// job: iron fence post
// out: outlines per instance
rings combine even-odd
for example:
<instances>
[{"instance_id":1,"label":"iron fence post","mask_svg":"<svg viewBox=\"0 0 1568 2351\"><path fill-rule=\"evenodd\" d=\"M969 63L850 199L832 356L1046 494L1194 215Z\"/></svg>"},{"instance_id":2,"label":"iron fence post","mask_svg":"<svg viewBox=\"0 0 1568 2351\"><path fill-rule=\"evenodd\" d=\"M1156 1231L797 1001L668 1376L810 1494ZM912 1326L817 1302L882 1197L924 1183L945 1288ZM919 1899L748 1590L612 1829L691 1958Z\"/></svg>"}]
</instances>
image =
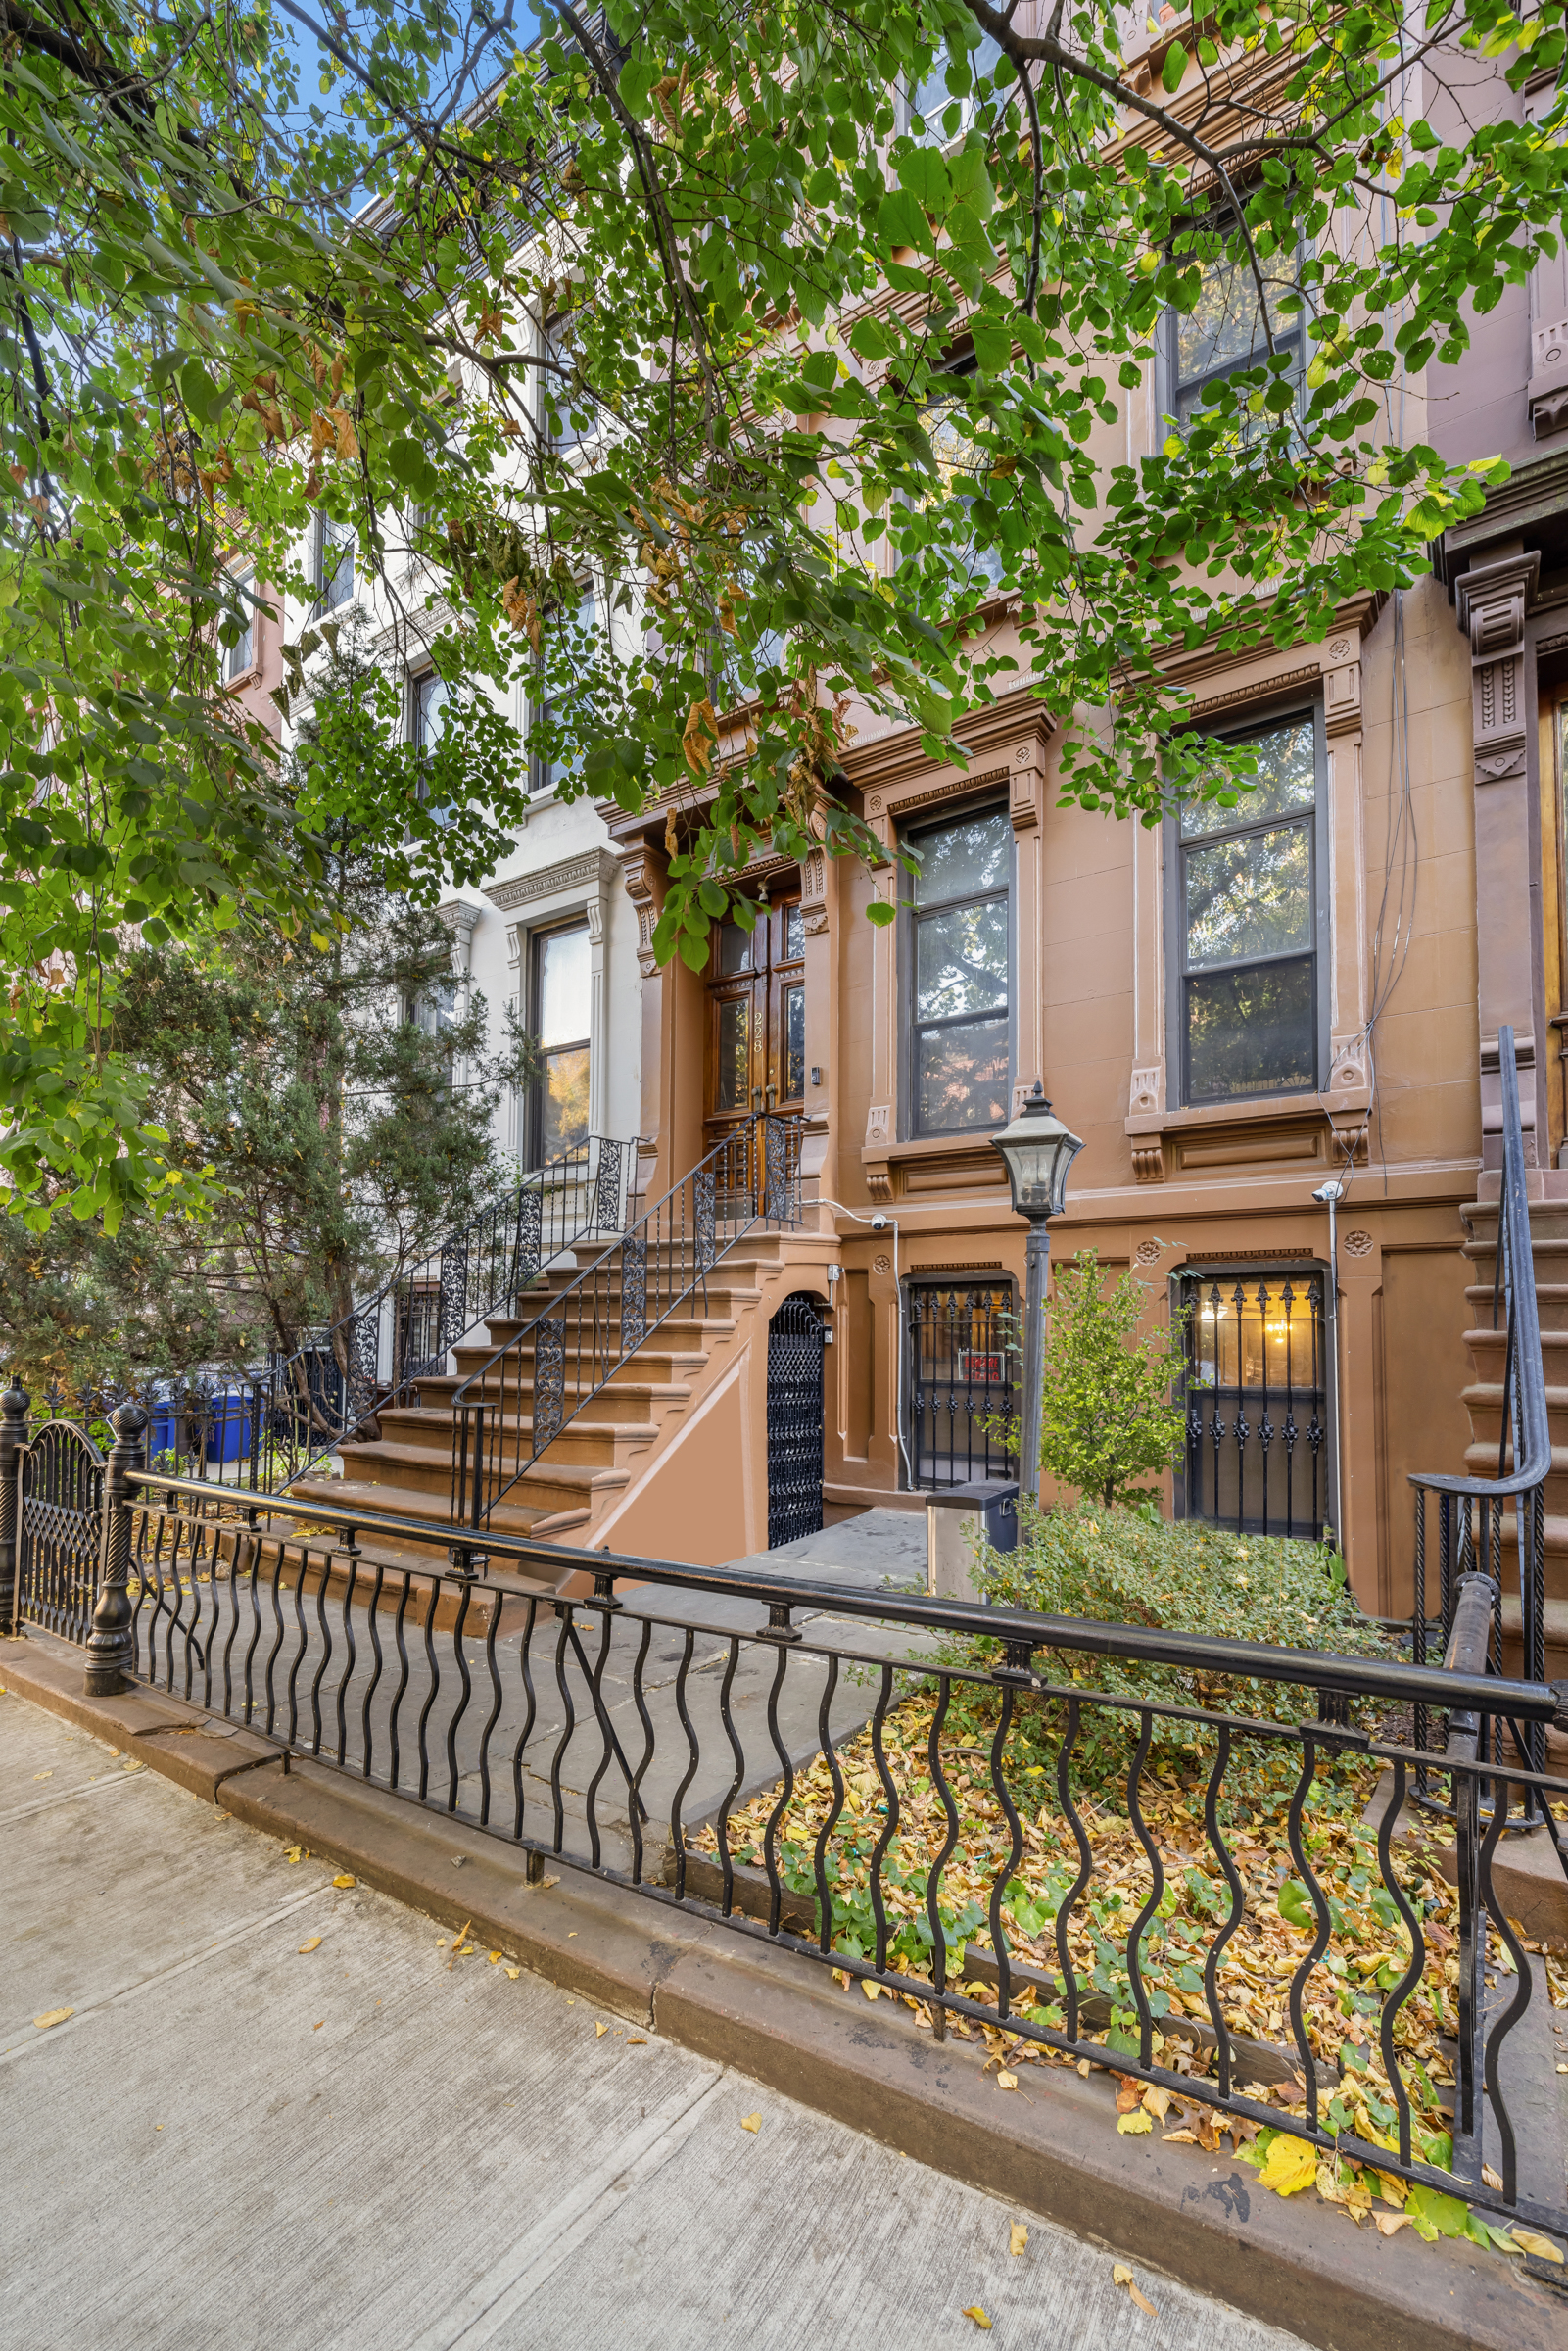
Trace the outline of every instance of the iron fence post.
<instances>
[{"instance_id":1,"label":"iron fence post","mask_svg":"<svg viewBox=\"0 0 1568 2351\"><path fill-rule=\"evenodd\" d=\"M21 1525L21 1454L27 1441L29 1395L17 1384L0 1396L0 1631L15 1633L18 1625L20 1599L19 1585Z\"/></svg>"},{"instance_id":2,"label":"iron fence post","mask_svg":"<svg viewBox=\"0 0 1568 2351\"><path fill-rule=\"evenodd\" d=\"M108 1460L104 1492L104 1524L101 1582L88 1640L84 1694L89 1697L119 1696L127 1686L133 1655L132 1636L133 1613L127 1590L131 1541L131 1513L127 1472L144 1467L147 1414L139 1405L126 1404L112 1416L117 1438Z\"/></svg>"}]
</instances>

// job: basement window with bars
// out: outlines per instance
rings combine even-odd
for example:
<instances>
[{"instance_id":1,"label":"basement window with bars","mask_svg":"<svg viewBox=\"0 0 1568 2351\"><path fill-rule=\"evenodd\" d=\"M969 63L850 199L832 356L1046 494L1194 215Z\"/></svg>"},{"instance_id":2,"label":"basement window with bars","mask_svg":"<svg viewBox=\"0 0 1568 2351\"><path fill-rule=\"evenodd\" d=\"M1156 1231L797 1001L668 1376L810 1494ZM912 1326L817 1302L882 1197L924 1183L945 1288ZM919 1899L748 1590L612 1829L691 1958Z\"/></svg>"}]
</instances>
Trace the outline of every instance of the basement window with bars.
<instances>
[{"instance_id":1,"label":"basement window with bars","mask_svg":"<svg viewBox=\"0 0 1568 2351\"><path fill-rule=\"evenodd\" d=\"M1184 1317L1186 1429L1185 1461L1177 1485L1177 1516L1213 1522L1244 1533L1320 1539L1329 1514L1331 1415L1322 1270L1299 1266L1189 1271L1178 1279L1178 1305Z\"/></svg>"},{"instance_id":2,"label":"basement window with bars","mask_svg":"<svg viewBox=\"0 0 1568 2351\"><path fill-rule=\"evenodd\" d=\"M1017 1296L1011 1279L1001 1274L959 1281L911 1281L907 1294L907 1424L910 1467L916 1489L939 1489L1017 1474L1000 1429L1017 1411L1021 1366Z\"/></svg>"}]
</instances>

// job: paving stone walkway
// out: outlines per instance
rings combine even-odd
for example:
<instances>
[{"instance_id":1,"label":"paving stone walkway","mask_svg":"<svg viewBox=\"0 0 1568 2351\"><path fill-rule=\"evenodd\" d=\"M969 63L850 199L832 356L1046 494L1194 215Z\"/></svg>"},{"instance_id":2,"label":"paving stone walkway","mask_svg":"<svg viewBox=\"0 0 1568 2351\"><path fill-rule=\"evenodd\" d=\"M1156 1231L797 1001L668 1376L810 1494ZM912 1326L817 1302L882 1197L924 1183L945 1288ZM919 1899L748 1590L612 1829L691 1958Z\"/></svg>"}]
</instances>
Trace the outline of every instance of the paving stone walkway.
<instances>
[{"instance_id":1,"label":"paving stone walkway","mask_svg":"<svg viewBox=\"0 0 1568 2351\"><path fill-rule=\"evenodd\" d=\"M769 2351L874 2345L938 2351L982 2339L969 2306L992 2320L991 2343L1046 2351L1292 2351L1293 2338L1146 2270L1136 2273L1152 2318L1114 2280L1111 2255L899 2155L483 1952L456 1960L443 1928L279 1847L9 1693L0 1693L0 1883L4 1884L0 2082L8 2161L0 2214L0 2347L8 2351L434 2351L487 2344L550 2351L690 2351L748 2342Z\"/></svg>"}]
</instances>

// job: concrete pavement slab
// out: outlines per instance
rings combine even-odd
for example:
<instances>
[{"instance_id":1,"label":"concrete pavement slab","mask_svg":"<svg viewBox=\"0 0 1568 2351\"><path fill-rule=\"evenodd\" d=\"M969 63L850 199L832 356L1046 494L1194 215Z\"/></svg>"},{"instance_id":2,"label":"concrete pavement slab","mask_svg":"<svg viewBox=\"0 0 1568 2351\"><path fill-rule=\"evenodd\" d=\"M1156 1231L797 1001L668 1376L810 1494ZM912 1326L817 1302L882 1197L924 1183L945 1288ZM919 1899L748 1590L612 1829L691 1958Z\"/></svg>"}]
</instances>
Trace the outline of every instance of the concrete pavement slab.
<instances>
[{"instance_id":1,"label":"concrete pavement slab","mask_svg":"<svg viewBox=\"0 0 1568 2351\"><path fill-rule=\"evenodd\" d=\"M478 1950L459 1958L445 1928L259 1835L149 1771L104 1794L116 1757L14 1696L0 1698L0 1786L9 1794L70 1782L69 1800L3 1822L7 2188L0 2202L4 2351L439 2350L481 2343L567 2351L621 2345L687 2351L751 2339L786 2351L832 2339L933 2350L977 2339L969 2305L991 2317L994 2341L1041 2351L1290 2351L1295 2339L1149 2270L1138 2272L1151 2319L1114 2281L1109 2254L567 1991ZM44 2031L30 2017L62 2006L76 2013ZM1013 2223L1028 2227L1026 2250L1009 2252Z\"/></svg>"}]
</instances>

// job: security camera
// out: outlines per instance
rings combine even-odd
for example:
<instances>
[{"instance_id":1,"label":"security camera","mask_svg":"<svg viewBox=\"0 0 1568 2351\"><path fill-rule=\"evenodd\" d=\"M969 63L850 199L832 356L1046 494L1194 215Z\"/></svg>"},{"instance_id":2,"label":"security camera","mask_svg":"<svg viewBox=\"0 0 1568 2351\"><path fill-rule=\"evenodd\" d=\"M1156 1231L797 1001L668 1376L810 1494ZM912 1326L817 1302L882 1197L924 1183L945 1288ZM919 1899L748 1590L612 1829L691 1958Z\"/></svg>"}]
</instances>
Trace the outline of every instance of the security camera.
<instances>
[{"instance_id":1,"label":"security camera","mask_svg":"<svg viewBox=\"0 0 1568 2351\"><path fill-rule=\"evenodd\" d=\"M871 1230L879 1231L886 1227L888 1221L884 1214L876 1214L871 1220Z\"/></svg>"},{"instance_id":2,"label":"security camera","mask_svg":"<svg viewBox=\"0 0 1568 2351\"><path fill-rule=\"evenodd\" d=\"M1326 1205L1337 1203L1344 1195L1344 1185L1337 1180L1330 1179L1315 1189L1312 1194L1313 1201Z\"/></svg>"}]
</instances>

